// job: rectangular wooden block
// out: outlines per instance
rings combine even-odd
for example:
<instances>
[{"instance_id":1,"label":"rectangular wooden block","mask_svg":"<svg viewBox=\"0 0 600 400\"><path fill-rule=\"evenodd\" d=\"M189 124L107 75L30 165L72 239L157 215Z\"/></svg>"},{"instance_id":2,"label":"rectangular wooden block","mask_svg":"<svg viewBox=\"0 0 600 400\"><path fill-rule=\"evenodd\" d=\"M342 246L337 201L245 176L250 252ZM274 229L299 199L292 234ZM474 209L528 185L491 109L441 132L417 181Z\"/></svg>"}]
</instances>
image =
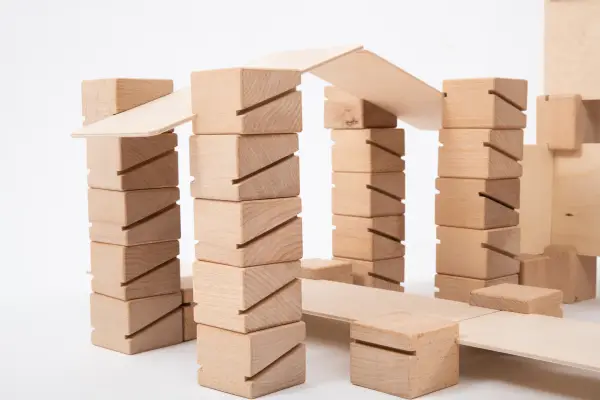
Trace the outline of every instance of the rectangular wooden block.
<instances>
[{"instance_id":1,"label":"rectangular wooden block","mask_svg":"<svg viewBox=\"0 0 600 400\"><path fill-rule=\"evenodd\" d=\"M488 230L469 229L437 226L437 238L439 242L437 246L436 271L440 274L487 280L510 275L519 274L520 264L518 259L520 244L520 227L499 228Z\"/></svg>"},{"instance_id":2,"label":"rectangular wooden block","mask_svg":"<svg viewBox=\"0 0 600 400\"><path fill-rule=\"evenodd\" d=\"M344 130L331 130L331 137L334 143L332 147L332 167L334 172L403 172L405 167L403 158L404 154L404 129L346 129Z\"/></svg>"},{"instance_id":3,"label":"rectangular wooden block","mask_svg":"<svg viewBox=\"0 0 600 400\"><path fill-rule=\"evenodd\" d=\"M359 281L366 282L363 278L367 276L393 282L399 284L404 281L405 274L404 261L403 257L382 260L370 261L351 259L346 259L337 257L336 259L352 263L352 273L356 284L357 277Z\"/></svg>"},{"instance_id":4,"label":"rectangular wooden block","mask_svg":"<svg viewBox=\"0 0 600 400\"><path fill-rule=\"evenodd\" d=\"M591 136L592 125L582 99L580 95L545 95L537 97L537 101L536 144L546 144L551 150L577 150L583 142L585 138Z\"/></svg>"},{"instance_id":5,"label":"rectangular wooden block","mask_svg":"<svg viewBox=\"0 0 600 400\"><path fill-rule=\"evenodd\" d=\"M404 246L402 242L404 238L404 216L393 216L368 218L333 215L333 223L335 227L332 238L333 242L333 257L349 258L370 261L402 257L404 253Z\"/></svg>"},{"instance_id":6,"label":"rectangular wooden block","mask_svg":"<svg viewBox=\"0 0 600 400\"><path fill-rule=\"evenodd\" d=\"M305 279L326 280L348 283L353 283L352 272L352 263L348 261L336 260L312 259L303 259L301 262L301 270L300 277Z\"/></svg>"},{"instance_id":7,"label":"rectangular wooden block","mask_svg":"<svg viewBox=\"0 0 600 400\"><path fill-rule=\"evenodd\" d=\"M541 288L516 284L502 284L475 290L471 292L470 304L475 306L505 311L527 314L537 314L558 317L562 317L562 292L558 290Z\"/></svg>"},{"instance_id":8,"label":"rectangular wooden block","mask_svg":"<svg viewBox=\"0 0 600 400\"><path fill-rule=\"evenodd\" d=\"M197 339L196 324L194 320L193 309L194 305L190 304L183 304L182 307L183 329L183 342Z\"/></svg>"},{"instance_id":9,"label":"rectangular wooden block","mask_svg":"<svg viewBox=\"0 0 600 400\"><path fill-rule=\"evenodd\" d=\"M324 127L330 129L354 129L377 128L395 128L397 125L397 116L369 102L351 95L334 86L326 86L324 90L325 97L324 110Z\"/></svg>"},{"instance_id":10,"label":"rectangular wooden block","mask_svg":"<svg viewBox=\"0 0 600 400\"><path fill-rule=\"evenodd\" d=\"M193 276L182 276L180 280L182 299L183 304L193 304Z\"/></svg>"},{"instance_id":11,"label":"rectangular wooden block","mask_svg":"<svg viewBox=\"0 0 600 400\"><path fill-rule=\"evenodd\" d=\"M332 193L332 210L334 214L365 217L377 217L404 214L405 208L403 201L405 194L405 177L403 172L375 173L354 173L334 172L332 181L334 186Z\"/></svg>"},{"instance_id":12,"label":"rectangular wooden block","mask_svg":"<svg viewBox=\"0 0 600 400\"><path fill-rule=\"evenodd\" d=\"M383 278L370 275L355 275L353 278L353 283L356 285L375 288L380 289L390 290L400 292L404 292L404 287L401 286L400 283L392 280L384 279Z\"/></svg>"},{"instance_id":13,"label":"rectangular wooden block","mask_svg":"<svg viewBox=\"0 0 600 400\"><path fill-rule=\"evenodd\" d=\"M519 222L519 214L515 209L519 209L520 193L520 184L519 179L487 180L440 178L436 179L436 187L439 191L436 197L435 221L437 225L478 229L490 229L503 227L516 226Z\"/></svg>"},{"instance_id":14,"label":"rectangular wooden block","mask_svg":"<svg viewBox=\"0 0 600 400\"><path fill-rule=\"evenodd\" d=\"M300 191L298 158L294 154L298 149L298 136L294 134L277 134L275 135L195 135L190 138L190 171L194 179L191 185L192 196L196 198L228 200L232 201L298 196Z\"/></svg>"},{"instance_id":15,"label":"rectangular wooden block","mask_svg":"<svg viewBox=\"0 0 600 400\"><path fill-rule=\"evenodd\" d=\"M168 241L134 246L123 246L104 243L90 242L91 257L92 291L122 300L127 300L180 292L180 279L179 245L179 241Z\"/></svg>"},{"instance_id":16,"label":"rectangular wooden block","mask_svg":"<svg viewBox=\"0 0 600 400\"><path fill-rule=\"evenodd\" d=\"M546 287L549 258L549 257L542 254L537 255L529 254L521 254L517 257L520 263L519 281L519 285L543 287Z\"/></svg>"},{"instance_id":17,"label":"rectangular wooden block","mask_svg":"<svg viewBox=\"0 0 600 400\"><path fill-rule=\"evenodd\" d=\"M518 284L519 280L518 274L492 279L486 280L469 278L454 276L440 274L436 274L435 279L435 287L439 289L439 291L435 292L435 297L439 299L443 299L469 303L471 292L474 290L499 284L508 283Z\"/></svg>"},{"instance_id":18,"label":"rectangular wooden block","mask_svg":"<svg viewBox=\"0 0 600 400\"><path fill-rule=\"evenodd\" d=\"M438 165L438 176L443 177L493 179L517 178L522 175L522 167L519 162L523 156L523 130L462 129L445 129L440 131L439 136L440 143Z\"/></svg>"},{"instance_id":19,"label":"rectangular wooden block","mask_svg":"<svg viewBox=\"0 0 600 400\"><path fill-rule=\"evenodd\" d=\"M192 111L196 115L193 120L193 133L198 134L238 133L243 134L302 132L301 93L295 89L300 83L300 72L291 70L233 68L217 70L192 72L191 78L192 94Z\"/></svg>"}]
</instances>

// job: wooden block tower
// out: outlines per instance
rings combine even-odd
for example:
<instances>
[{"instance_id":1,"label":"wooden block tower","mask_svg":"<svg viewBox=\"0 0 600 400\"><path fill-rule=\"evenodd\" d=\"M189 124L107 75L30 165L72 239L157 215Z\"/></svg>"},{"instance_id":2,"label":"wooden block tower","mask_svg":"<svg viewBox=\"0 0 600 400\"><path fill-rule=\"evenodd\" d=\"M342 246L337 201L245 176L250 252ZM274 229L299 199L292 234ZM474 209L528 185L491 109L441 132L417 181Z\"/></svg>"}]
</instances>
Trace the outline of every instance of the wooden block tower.
<instances>
[{"instance_id":1,"label":"wooden block tower","mask_svg":"<svg viewBox=\"0 0 600 400\"><path fill-rule=\"evenodd\" d=\"M198 381L200 385L248 398L254 398L303 383L305 379L305 327L302 321L300 269L302 254L302 223L298 215L301 211L299 169L297 132L302 131L301 93L295 89L300 83L300 71L239 68L196 72L191 75L193 120L193 135L190 141L192 185L191 192L194 198L196 261L193 269L194 303L194 319L197 324L197 341Z\"/></svg>"},{"instance_id":2,"label":"wooden block tower","mask_svg":"<svg viewBox=\"0 0 600 400\"><path fill-rule=\"evenodd\" d=\"M438 245L437 254L436 297L453 300L468 302L471 290L502 283L518 283L520 234L519 221L520 177L522 173L523 129L526 125L527 82L522 80L492 78L444 81L443 128L440 132L439 166L436 186L439 192L436 198L436 217Z\"/></svg>"},{"instance_id":3,"label":"wooden block tower","mask_svg":"<svg viewBox=\"0 0 600 400\"><path fill-rule=\"evenodd\" d=\"M90 222L92 288L91 303L92 341L95 345L128 354L133 354L183 342L183 329L181 305L179 252L180 224L178 177L177 137L172 131L157 136L136 138L98 137L87 139L88 191L89 218ZM171 93L173 85L171 80L105 79L82 82L84 124L89 124Z\"/></svg>"},{"instance_id":4,"label":"wooden block tower","mask_svg":"<svg viewBox=\"0 0 600 400\"><path fill-rule=\"evenodd\" d=\"M334 143L332 150L333 183L332 200L333 222L333 254L335 258L352 262L353 283L361 285L403 291L401 284L404 280L404 205L402 201L405 195L404 156L404 129L398 129L396 116L366 101L352 96L333 86L325 87L325 127L332 130L332 139Z\"/></svg>"}]
</instances>

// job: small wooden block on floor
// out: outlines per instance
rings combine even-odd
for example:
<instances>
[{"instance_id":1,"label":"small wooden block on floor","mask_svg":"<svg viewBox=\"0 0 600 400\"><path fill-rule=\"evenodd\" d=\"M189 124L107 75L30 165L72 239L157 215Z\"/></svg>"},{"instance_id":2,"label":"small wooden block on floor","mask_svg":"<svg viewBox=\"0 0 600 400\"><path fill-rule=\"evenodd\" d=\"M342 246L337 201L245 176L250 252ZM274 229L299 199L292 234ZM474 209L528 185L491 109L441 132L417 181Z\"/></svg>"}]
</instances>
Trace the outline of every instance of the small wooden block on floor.
<instances>
[{"instance_id":1,"label":"small wooden block on floor","mask_svg":"<svg viewBox=\"0 0 600 400\"><path fill-rule=\"evenodd\" d=\"M585 138L591 135L592 126L582 99L580 95L545 95L537 97L537 120L536 124L537 134L536 144L547 144L550 149L555 150L578 150Z\"/></svg>"},{"instance_id":2,"label":"small wooden block on floor","mask_svg":"<svg viewBox=\"0 0 600 400\"><path fill-rule=\"evenodd\" d=\"M326 86L324 91L325 95L324 116L324 127L330 129L354 129L377 128L395 128L397 125L397 117L393 114L369 102L353 96L334 86Z\"/></svg>"},{"instance_id":3,"label":"small wooden block on floor","mask_svg":"<svg viewBox=\"0 0 600 400\"><path fill-rule=\"evenodd\" d=\"M331 130L331 137L334 143L332 147L332 168L334 172L366 172L370 173L383 172L403 172L405 168L404 159L404 129L344 129L344 130Z\"/></svg>"},{"instance_id":4,"label":"small wooden block on floor","mask_svg":"<svg viewBox=\"0 0 600 400\"><path fill-rule=\"evenodd\" d=\"M393 216L369 218L333 215L333 223L335 227L332 238L333 244L333 255L337 258L349 258L370 261L402 257L405 251L402 241L404 240L404 216Z\"/></svg>"},{"instance_id":5,"label":"small wooden block on floor","mask_svg":"<svg viewBox=\"0 0 600 400\"><path fill-rule=\"evenodd\" d=\"M405 177L403 172L373 173L354 173L334 172L332 181L334 186L332 193L332 210L334 214L365 217L377 217L404 214L405 208L403 201L405 194Z\"/></svg>"},{"instance_id":6,"label":"small wooden block on floor","mask_svg":"<svg viewBox=\"0 0 600 400\"><path fill-rule=\"evenodd\" d=\"M455 385L459 382L458 324L454 322L403 313L397 313L365 320L353 322L351 326L351 382L356 385L397 396L411 399Z\"/></svg>"},{"instance_id":7,"label":"small wooden block on floor","mask_svg":"<svg viewBox=\"0 0 600 400\"><path fill-rule=\"evenodd\" d=\"M471 291L470 303L471 305L503 311L507 311L526 314L537 314L558 317L562 317L562 292L559 290L534 287L515 284L501 284Z\"/></svg>"},{"instance_id":8,"label":"small wooden block on floor","mask_svg":"<svg viewBox=\"0 0 600 400\"><path fill-rule=\"evenodd\" d=\"M349 261L336 260L314 259L303 259L301 262L301 273L300 277L307 279L326 280L349 283L353 283L352 274L352 265Z\"/></svg>"},{"instance_id":9,"label":"small wooden block on floor","mask_svg":"<svg viewBox=\"0 0 600 400\"><path fill-rule=\"evenodd\" d=\"M435 275L435 287L440 290L434 294L437 299L443 299L469 303L470 297L472 291L486 287L507 283L518 284L519 280L518 274L508 276L504 277L486 280L485 280L438 274Z\"/></svg>"}]
</instances>

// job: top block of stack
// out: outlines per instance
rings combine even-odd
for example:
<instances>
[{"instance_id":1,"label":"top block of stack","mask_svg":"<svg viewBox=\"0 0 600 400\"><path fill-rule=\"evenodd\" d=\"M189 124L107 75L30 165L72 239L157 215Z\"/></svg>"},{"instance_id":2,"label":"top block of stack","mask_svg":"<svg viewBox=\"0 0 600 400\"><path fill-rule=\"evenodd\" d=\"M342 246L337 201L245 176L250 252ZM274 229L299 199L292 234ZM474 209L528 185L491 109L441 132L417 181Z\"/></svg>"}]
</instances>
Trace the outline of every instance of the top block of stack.
<instances>
[{"instance_id":1,"label":"top block of stack","mask_svg":"<svg viewBox=\"0 0 600 400\"><path fill-rule=\"evenodd\" d=\"M397 125L397 116L368 101L353 96L334 86L326 86L324 92L325 96L324 111L324 126L328 129L354 129L377 128L395 128Z\"/></svg>"}]
</instances>

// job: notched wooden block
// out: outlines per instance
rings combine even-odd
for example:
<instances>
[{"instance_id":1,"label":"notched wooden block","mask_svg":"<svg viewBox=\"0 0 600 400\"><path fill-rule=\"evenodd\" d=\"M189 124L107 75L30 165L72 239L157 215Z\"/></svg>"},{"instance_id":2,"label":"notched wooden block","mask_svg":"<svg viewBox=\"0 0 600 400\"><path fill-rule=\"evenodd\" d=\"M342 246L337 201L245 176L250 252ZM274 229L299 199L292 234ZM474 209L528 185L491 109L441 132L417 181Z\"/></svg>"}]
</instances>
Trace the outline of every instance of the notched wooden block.
<instances>
[{"instance_id":1,"label":"notched wooden block","mask_svg":"<svg viewBox=\"0 0 600 400\"><path fill-rule=\"evenodd\" d=\"M311 259L303 259L301 262L301 270L300 277L305 279L326 280L348 283L353 283L352 274L352 266L351 262L339 260Z\"/></svg>"},{"instance_id":2,"label":"notched wooden block","mask_svg":"<svg viewBox=\"0 0 600 400\"><path fill-rule=\"evenodd\" d=\"M404 253L404 246L402 242L404 238L404 216L393 216L369 218L333 215L333 224L335 228L332 237L334 258L349 258L370 261L402 257Z\"/></svg>"},{"instance_id":3,"label":"notched wooden block","mask_svg":"<svg viewBox=\"0 0 600 400\"><path fill-rule=\"evenodd\" d=\"M353 283L356 285L375 288L395 291L400 292L404 292L404 287L401 286L399 282L375 276L369 275L355 275L353 278Z\"/></svg>"},{"instance_id":4,"label":"notched wooden block","mask_svg":"<svg viewBox=\"0 0 600 400\"><path fill-rule=\"evenodd\" d=\"M353 259L348 259L337 257L336 259L352 263L352 273L355 284L362 284L359 282L368 282L364 278L368 276L393 283L398 285L404 281L405 273L405 263L403 257L372 261L359 260Z\"/></svg>"},{"instance_id":5,"label":"notched wooden block","mask_svg":"<svg viewBox=\"0 0 600 400\"><path fill-rule=\"evenodd\" d=\"M592 126L582 99L580 95L544 95L537 98L537 115L536 130L537 144L546 144L551 150L575 150L579 149L585 138L591 135Z\"/></svg>"},{"instance_id":6,"label":"notched wooden block","mask_svg":"<svg viewBox=\"0 0 600 400\"><path fill-rule=\"evenodd\" d=\"M397 125L397 116L369 102L351 95L334 86L326 86L324 92L325 96L324 111L324 127L330 129L354 129L377 128L395 128Z\"/></svg>"},{"instance_id":7,"label":"notched wooden block","mask_svg":"<svg viewBox=\"0 0 600 400\"><path fill-rule=\"evenodd\" d=\"M469 303L471 292L482 288L505 283L518 284L519 280L518 274L492 279L485 280L446 275L440 274L436 274L435 279L435 287L440 290L434 293L436 298Z\"/></svg>"},{"instance_id":8,"label":"notched wooden block","mask_svg":"<svg viewBox=\"0 0 600 400\"><path fill-rule=\"evenodd\" d=\"M346 129L344 130L331 130L331 137L334 143L332 147L332 167L334 172L403 172L405 167L404 160L404 129Z\"/></svg>"},{"instance_id":9,"label":"notched wooden block","mask_svg":"<svg viewBox=\"0 0 600 400\"><path fill-rule=\"evenodd\" d=\"M403 172L374 173L352 173L334 172L332 182L334 186L332 193L332 209L334 214L365 217L377 217L404 214L405 208L403 201L405 194L405 176Z\"/></svg>"},{"instance_id":10,"label":"notched wooden block","mask_svg":"<svg viewBox=\"0 0 600 400\"><path fill-rule=\"evenodd\" d=\"M558 290L541 288L529 286L524 286L516 284L501 284L471 291L470 304L475 306L505 311L527 314L536 314L545 315L562 318L562 292Z\"/></svg>"}]
</instances>

